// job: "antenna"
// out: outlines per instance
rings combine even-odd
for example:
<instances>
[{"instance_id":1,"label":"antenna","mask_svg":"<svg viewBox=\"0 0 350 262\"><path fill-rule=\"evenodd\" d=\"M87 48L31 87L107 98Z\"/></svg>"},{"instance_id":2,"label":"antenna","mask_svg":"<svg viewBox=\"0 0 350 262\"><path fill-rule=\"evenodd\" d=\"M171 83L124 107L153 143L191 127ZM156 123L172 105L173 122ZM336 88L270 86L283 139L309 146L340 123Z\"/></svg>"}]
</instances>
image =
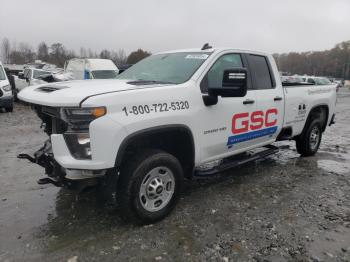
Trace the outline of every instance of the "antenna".
<instances>
[{"instance_id":1,"label":"antenna","mask_svg":"<svg viewBox=\"0 0 350 262\"><path fill-rule=\"evenodd\" d=\"M201 49L202 50L210 49L213 47L208 44L210 43L205 43Z\"/></svg>"}]
</instances>

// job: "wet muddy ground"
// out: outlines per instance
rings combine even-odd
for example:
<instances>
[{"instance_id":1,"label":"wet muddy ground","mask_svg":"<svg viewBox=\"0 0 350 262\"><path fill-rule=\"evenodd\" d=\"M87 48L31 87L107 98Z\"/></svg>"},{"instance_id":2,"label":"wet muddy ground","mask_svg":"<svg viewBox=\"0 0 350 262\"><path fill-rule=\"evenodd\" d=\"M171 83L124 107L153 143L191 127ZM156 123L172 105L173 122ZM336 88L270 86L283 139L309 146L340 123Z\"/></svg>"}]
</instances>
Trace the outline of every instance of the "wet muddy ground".
<instances>
[{"instance_id":1,"label":"wet muddy ground","mask_svg":"<svg viewBox=\"0 0 350 262\"><path fill-rule=\"evenodd\" d=\"M315 157L299 158L293 142L283 142L291 148L282 150L277 154L255 164L231 171L224 175L212 179L187 182L182 198L170 216L157 224L141 227L122 222L116 209L112 206L106 206L97 201L94 192L77 195L69 191L49 185L42 186L35 183L43 174L43 169L15 157L20 152L33 152L41 146L46 137L39 127L40 122L27 106L16 104L14 113L0 113L0 261L179 261L350 261L350 92L344 89L339 92L336 125L327 129L319 152Z\"/></svg>"}]
</instances>

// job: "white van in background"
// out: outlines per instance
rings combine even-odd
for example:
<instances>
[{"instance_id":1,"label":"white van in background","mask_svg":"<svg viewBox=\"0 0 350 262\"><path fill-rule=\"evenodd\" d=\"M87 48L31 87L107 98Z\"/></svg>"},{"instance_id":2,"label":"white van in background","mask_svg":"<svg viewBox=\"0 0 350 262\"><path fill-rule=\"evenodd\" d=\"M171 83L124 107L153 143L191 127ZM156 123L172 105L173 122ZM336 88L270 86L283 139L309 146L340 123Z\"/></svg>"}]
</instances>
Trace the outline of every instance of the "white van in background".
<instances>
[{"instance_id":1,"label":"white van in background","mask_svg":"<svg viewBox=\"0 0 350 262\"><path fill-rule=\"evenodd\" d=\"M1 109L1 108L5 108L6 112L12 112L13 110L13 97L12 88L8 79L5 71L3 66L1 62L0 63L0 111Z\"/></svg>"},{"instance_id":2,"label":"white van in background","mask_svg":"<svg viewBox=\"0 0 350 262\"><path fill-rule=\"evenodd\" d=\"M93 79L111 79L116 78L119 72L118 68L111 60L107 59L72 59L67 61L65 65L65 73L71 73L74 80Z\"/></svg>"}]
</instances>

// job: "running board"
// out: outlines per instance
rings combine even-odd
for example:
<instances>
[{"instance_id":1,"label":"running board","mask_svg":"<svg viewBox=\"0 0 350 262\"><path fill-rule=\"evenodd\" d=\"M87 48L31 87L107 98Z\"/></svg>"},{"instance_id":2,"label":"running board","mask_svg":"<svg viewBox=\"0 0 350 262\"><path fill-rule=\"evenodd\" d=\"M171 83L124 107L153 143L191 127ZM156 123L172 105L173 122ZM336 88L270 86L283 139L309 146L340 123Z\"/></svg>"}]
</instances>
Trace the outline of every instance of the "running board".
<instances>
[{"instance_id":1,"label":"running board","mask_svg":"<svg viewBox=\"0 0 350 262\"><path fill-rule=\"evenodd\" d=\"M266 149L256 153L251 154L247 153L238 155L239 156L234 156L223 160L223 163L211 169L207 170L195 170L194 177L206 177L211 176L242 165L247 164L247 163L261 159L273 154L277 153L280 149L278 147L271 145L265 146Z\"/></svg>"}]
</instances>

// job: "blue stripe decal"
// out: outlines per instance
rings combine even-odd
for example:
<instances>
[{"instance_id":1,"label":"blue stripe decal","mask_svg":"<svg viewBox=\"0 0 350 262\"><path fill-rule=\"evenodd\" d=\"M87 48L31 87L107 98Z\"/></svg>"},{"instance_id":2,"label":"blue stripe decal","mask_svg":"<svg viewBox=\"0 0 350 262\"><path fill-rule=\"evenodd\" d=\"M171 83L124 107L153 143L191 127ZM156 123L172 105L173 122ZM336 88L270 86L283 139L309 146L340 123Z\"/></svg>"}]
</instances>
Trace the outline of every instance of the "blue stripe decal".
<instances>
[{"instance_id":1,"label":"blue stripe decal","mask_svg":"<svg viewBox=\"0 0 350 262\"><path fill-rule=\"evenodd\" d=\"M231 146L237 143L243 142L261 137L270 135L274 134L277 130L277 126L273 126L275 127L270 127L268 128L255 131L229 137L228 139L227 146Z\"/></svg>"}]
</instances>

